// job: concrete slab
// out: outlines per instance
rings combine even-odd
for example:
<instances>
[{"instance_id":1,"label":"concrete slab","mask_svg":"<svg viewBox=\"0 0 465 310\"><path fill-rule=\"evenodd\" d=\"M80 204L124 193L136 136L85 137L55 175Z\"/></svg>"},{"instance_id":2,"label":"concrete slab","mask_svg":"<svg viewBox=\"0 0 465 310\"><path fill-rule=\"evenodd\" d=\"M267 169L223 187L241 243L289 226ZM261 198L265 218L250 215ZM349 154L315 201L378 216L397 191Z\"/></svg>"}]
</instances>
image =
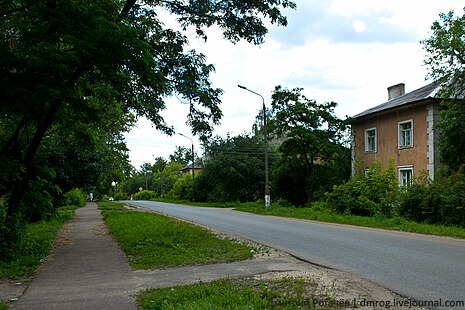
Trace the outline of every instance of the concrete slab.
<instances>
[{"instance_id":1,"label":"concrete slab","mask_svg":"<svg viewBox=\"0 0 465 310\"><path fill-rule=\"evenodd\" d=\"M88 203L86 207L77 209L75 219L68 224L65 231L65 242L56 248L51 255L47 258L36 277L34 278L21 298L13 304L13 309L136 309L135 299L129 293L133 288L133 272L129 266L124 255L110 236L104 232L105 227L96 203Z\"/></svg>"}]
</instances>

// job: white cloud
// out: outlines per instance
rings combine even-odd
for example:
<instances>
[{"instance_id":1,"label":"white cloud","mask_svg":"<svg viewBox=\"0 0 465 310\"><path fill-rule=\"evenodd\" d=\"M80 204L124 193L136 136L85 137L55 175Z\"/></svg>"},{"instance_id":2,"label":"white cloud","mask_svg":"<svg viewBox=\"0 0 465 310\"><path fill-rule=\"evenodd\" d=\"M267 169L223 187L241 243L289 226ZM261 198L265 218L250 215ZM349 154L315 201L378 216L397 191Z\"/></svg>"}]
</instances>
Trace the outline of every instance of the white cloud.
<instances>
[{"instance_id":1,"label":"white cloud","mask_svg":"<svg viewBox=\"0 0 465 310\"><path fill-rule=\"evenodd\" d=\"M352 25L355 31L358 32L363 32L367 30L366 24L363 21L359 20L354 20L352 23Z\"/></svg>"}]
</instances>

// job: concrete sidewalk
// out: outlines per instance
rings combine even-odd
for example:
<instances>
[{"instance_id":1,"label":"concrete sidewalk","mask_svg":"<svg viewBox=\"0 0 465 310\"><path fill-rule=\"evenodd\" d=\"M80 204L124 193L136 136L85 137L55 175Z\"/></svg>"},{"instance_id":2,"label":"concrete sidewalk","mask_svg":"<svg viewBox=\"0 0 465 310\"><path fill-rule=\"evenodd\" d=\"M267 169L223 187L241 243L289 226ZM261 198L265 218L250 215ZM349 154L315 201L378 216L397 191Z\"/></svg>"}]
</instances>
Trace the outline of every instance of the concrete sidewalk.
<instances>
[{"instance_id":1,"label":"concrete sidewalk","mask_svg":"<svg viewBox=\"0 0 465 310\"><path fill-rule=\"evenodd\" d=\"M47 258L36 276L19 299L12 304L12 309L136 309L135 295L142 289L160 287L167 287L184 284L191 284L201 281L206 282L225 277L232 277L249 276L266 273L272 271L283 271L301 269L305 264L296 260L289 261L289 257L276 257L255 259L238 262L200 266L191 266L160 270L145 270L133 271L129 266L124 255L114 241L108 234L107 230L96 204L90 202L86 207L77 209L75 219L65 225L59 235L56 247ZM3 295L0 299L8 299Z\"/></svg>"},{"instance_id":2,"label":"concrete sidewalk","mask_svg":"<svg viewBox=\"0 0 465 310\"><path fill-rule=\"evenodd\" d=\"M95 203L88 203L85 208L76 209L76 218L66 225L57 246L46 260L40 271L30 284L22 297L13 305L13 309L136 309L135 301L129 296L129 291L133 289L132 284L133 272L127 263L124 255L113 240L106 232L100 213Z\"/></svg>"}]
</instances>

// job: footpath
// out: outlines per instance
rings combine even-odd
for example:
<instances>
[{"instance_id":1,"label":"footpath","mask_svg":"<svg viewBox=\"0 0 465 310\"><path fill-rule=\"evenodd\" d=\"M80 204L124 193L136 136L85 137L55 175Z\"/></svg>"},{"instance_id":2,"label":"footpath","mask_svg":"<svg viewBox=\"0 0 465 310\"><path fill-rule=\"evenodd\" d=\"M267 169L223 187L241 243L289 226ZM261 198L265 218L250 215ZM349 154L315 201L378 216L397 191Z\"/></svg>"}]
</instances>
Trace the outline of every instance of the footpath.
<instances>
[{"instance_id":1,"label":"footpath","mask_svg":"<svg viewBox=\"0 0 465 310\"><path fill-rule=\"evenodd\" d=\"M126 258L108 232L96 204L90 202L83 208L77 209L75 218L64 226L59 235L55 247L41 267L39 272L23 292L6 287L0 287L0 300L13 300L11 309L129 309L136 309L135 295L141 290L148 288L164 287L210 281L224 277L232 277L249 276L274 272L282 272L304 268L305 263L286 257L272 257L255 259L232 263L217 264L204 266L194 266L157 270L132 270L127 263Z\"/></svg>"}]
</instances>

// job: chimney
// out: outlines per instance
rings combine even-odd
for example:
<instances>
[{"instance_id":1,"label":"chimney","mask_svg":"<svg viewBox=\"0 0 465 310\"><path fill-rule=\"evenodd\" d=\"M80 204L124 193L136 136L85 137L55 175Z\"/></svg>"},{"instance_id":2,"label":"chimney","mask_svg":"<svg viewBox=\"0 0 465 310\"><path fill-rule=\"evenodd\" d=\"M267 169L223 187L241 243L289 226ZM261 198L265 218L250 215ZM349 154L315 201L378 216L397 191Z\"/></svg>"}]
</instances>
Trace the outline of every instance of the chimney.
<instances>
[{"instance_id":1,"label":"chimney","mask_svg":"<svg viewBox=\"0 0 465 310\"><path fill-rule=\"evenodd\" d=\"M389 101L405 94L405 84L403 83L399 83L401 84L394 85L387 88L388 90L388 101Z\"/></svg>"}]
</instances>

